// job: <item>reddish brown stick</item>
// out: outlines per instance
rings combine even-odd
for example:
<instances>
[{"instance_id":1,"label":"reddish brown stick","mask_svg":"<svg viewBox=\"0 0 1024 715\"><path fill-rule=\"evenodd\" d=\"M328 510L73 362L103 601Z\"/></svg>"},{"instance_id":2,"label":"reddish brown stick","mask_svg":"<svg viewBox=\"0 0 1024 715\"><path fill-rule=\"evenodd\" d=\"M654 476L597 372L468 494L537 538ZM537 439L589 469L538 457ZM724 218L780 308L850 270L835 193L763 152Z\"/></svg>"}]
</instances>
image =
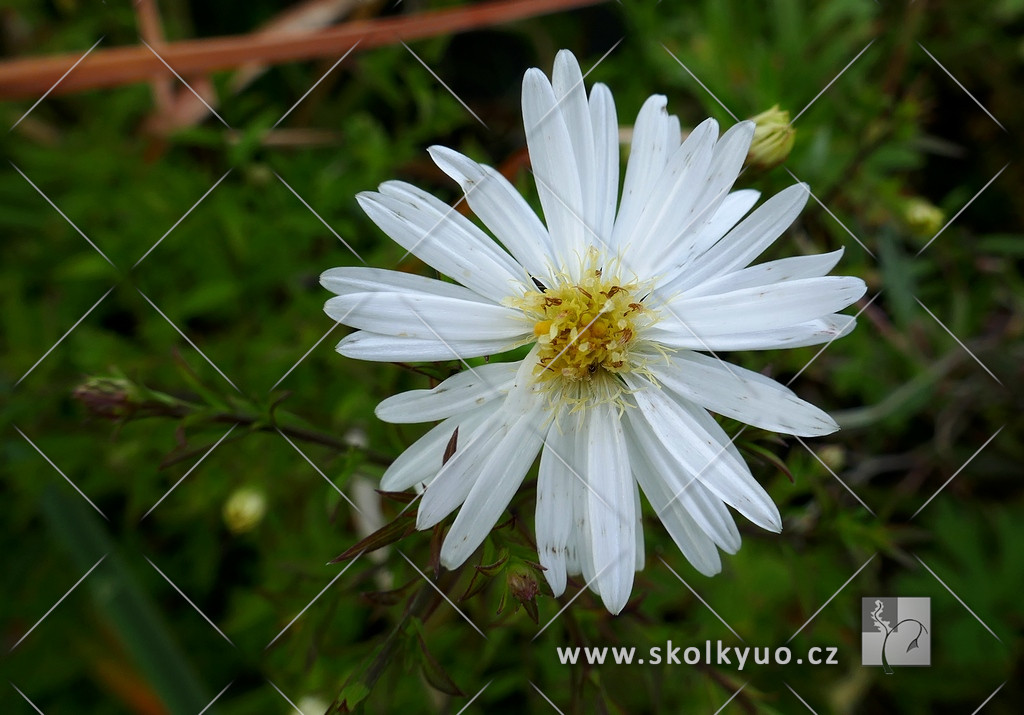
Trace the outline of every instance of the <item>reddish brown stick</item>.
<instances>
[{"instance_id":1,"label":"reddish brown stick","mask_svg":"<svg viewBox=\"0 0 1024 715\"><path fill-rule=\"evenodd\" d=\"M157 49L163 59L179 73L185 76L230 68L253 62L276 63L341 55L358 41L362 49L464 31L596 4L605 0L501 0L494 2L393 17L352 22L307 35L259 34L210 38L169 43ZM162 62L145 45L95 50L52 91L58 94L149 80L169 74ZM0 62L0 98L34 98L47 91L79 58L78 53Z\"/></svg>"}]
</instances>

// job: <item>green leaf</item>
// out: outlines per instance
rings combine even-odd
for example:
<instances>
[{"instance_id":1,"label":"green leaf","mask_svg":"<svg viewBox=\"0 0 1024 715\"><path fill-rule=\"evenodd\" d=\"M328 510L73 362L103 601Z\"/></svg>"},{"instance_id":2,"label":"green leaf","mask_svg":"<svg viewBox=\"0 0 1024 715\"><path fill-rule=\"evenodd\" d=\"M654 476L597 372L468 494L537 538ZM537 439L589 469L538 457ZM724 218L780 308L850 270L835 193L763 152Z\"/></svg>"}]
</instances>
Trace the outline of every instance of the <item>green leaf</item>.
<instances>
[{"instance_id":1,"label":"green leaf","mask_svg":"<svg viewBox=\"0 0 1024 715\"><path fill-rule=\"evenodd\" d=\"M436 689L449 695L460 697L465 695L458 687L427 647L426 643L421 634L417 632L416 637L418 643L422 673L429 684Z\"/></svg>"},{"instance_id":2,"label":"green leaf","mask_svg":"<svg viewBox=\"0 0 1024 715\"><path fill-rule=\"evenodd\" d=\"M417 515L413 514L403 514L388 524L369 535L355 544L338 556L333 559L328 563L336 563L353 558L358 555L365 552L371 552L398 541L412 534L416 529L415 519Z\"/></svg>"}]
</instances>

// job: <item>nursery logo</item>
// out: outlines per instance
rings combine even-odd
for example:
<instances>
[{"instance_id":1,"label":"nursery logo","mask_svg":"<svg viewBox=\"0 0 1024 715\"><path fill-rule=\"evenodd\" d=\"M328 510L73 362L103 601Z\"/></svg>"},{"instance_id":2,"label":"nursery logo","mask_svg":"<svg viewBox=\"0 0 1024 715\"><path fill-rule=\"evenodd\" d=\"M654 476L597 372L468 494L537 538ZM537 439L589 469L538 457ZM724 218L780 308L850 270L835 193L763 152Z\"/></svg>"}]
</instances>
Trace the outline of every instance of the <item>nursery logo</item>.
<instances>
[{"instance_id":1,"label":"nursery logo","mask_svg":"<svg viewBox=\"0 0 1024 715\"><path fill-rule=\"evenodd\" d=\"M892 666L931 666L931 640L930 599L926 597L862 597L862 666L882 666L886 674L893 674Z\"/></svg>"}]
</instances>

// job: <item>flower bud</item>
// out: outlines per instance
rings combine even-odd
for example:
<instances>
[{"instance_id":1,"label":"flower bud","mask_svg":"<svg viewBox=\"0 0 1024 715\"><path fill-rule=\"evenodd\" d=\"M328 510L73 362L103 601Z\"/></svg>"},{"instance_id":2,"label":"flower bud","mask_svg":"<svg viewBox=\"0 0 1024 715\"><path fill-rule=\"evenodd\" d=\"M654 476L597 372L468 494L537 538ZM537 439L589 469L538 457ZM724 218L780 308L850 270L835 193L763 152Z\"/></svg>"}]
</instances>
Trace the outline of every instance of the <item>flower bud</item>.
<instances>
[{"instance_id":1,"label":"flower bud","mask_svg":"<svg viewBox=\"0 0 1024 715\"><path fill-rule=\"evenodd\" d=\"M305 715L323 715L331 707L331 703L323 698L316 695L306 695L299 699L297 703L296 708ZM289 709L288 712L293 713L294 710Z\"/></svg>"},{"instance_id":2,"label":"flower bud","mask_svg":"<svg viewBox=\"0 0 1024 715\"><path fill-rule=\"evenodd\" d=\"M835 444L830 445L824 445L817 450L817 454L819 458L831 471L836 472L841 471L844 467L846 463L846 451L842 446Z\"/></svg>"},{"instance_id":3,"label":"flower bud","mask_svg":"<svg viewBox=\"0 0 1024 715\"><path fill-rule=\"evenodd\" d=\"M261 490L249 487L242 487L234 491L228 498L223 507L223 518L226 526L233 534L240 534L250 531L260 523L266 514L267 506L265 495Z\"/></svg>"},{"instance_id":4,"label":"flower bud","mask_svg":"<svg viewBox=\"0 0 1024 715\"><path fill-rule=\"evenodd\" d=\"M522 603L532 601L539 591L539 586L533 569L522 563L516 562L507 569L506 580L509 592L515 599Z\"/></svg>"},{"instance_id":5,"label":"flower bud","mask_svg":"<svg viewBox=\"0 0 1024 715\"><path fill-rule=\"evenodd\" d=\"M763 170L773 168L787 159L794 145L796 131L790 124L790 113L775 106L751 118L756 125L745 164Z\"/></svg>"},{"instance_id":6,"label":"flower bud","mask_svg":"<svg viewBox=\"0 0 1024 715\"><path fill-rule=\"evenodd\" d=\"M940 230L945 219L944 212L938 207L923 198L915 197L905 202L903 209L903 219L914 234L925 237L932 237Z\"/></svg>"},{"instance_id":7,"label":"flower bud","mask_svg":"<svg viewBox=\"0 0 1024 715\"><path fill-rule=\"evenodd\" d=\"M88 411L94 415L110 419L117 419L128 416L136 410L141 404L136 386L130 381L124 378L102 377L91 377L73 390L73 397L83 404Z\"/></svg>"}]
</instances>

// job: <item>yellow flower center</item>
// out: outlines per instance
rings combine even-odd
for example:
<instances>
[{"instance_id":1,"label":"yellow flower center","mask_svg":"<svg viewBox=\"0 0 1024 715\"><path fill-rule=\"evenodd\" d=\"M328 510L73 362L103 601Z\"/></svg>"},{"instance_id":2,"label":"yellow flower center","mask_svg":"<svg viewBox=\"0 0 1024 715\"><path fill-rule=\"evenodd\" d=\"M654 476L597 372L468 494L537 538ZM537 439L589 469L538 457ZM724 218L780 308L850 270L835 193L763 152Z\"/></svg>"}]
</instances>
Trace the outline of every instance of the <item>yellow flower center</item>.
<instances>
[{"instance_id":1,"label":"yellow flower center","mask_svg":"<svg viewBox=\"0 0 1024 715\"><path fill-rule=\"evenodd\" d=\"M582 279L572 282L566 278L551 286L538 286L538 291L529 291L515 302L534 323L533 330L539 349L534 375L543 381L558 378L571 381L590 380L599 370L617 374L632 369L628 351L641 321L645 323L645 309L638 296L636 283L623 284L603 276L601 269L587 270Z\"/></svg>"}]
</instances>

